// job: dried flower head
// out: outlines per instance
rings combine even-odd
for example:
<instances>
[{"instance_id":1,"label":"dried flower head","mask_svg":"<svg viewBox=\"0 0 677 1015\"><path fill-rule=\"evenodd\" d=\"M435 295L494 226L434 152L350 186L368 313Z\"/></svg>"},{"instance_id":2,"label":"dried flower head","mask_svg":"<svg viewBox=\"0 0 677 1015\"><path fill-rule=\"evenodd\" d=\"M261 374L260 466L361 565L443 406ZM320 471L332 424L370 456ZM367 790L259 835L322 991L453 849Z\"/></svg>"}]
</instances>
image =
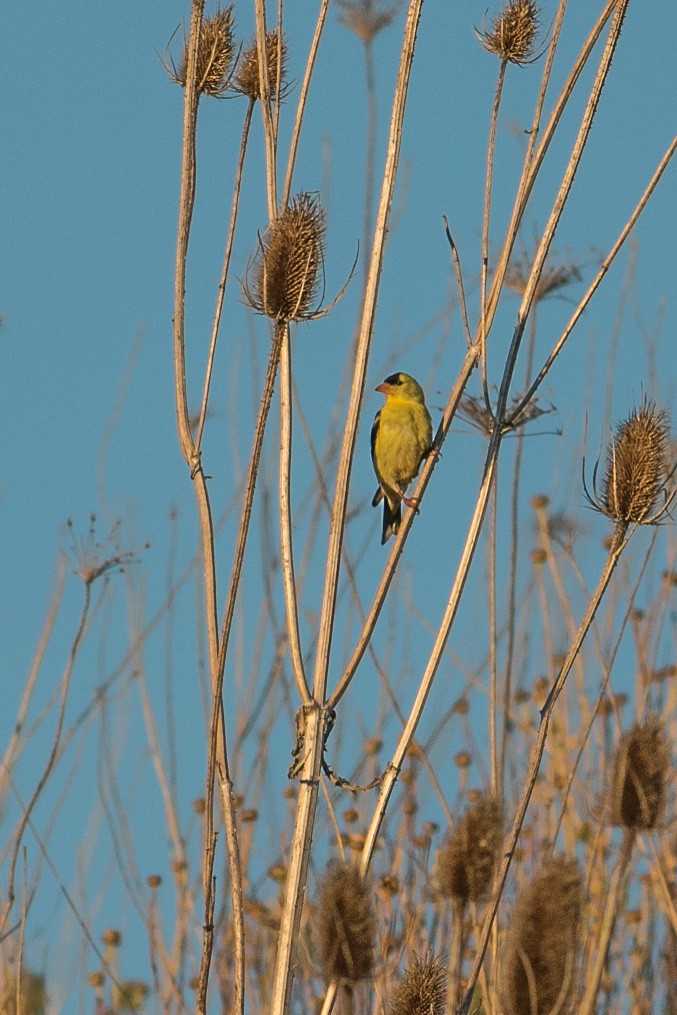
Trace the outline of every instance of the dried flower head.
<instances>
[{"instance_id":1,"label":"dried flower head","mask_svg":"<svg viewBox=\"0 0 677 1015\"><path fill-rule=\"evenodd\" d=\"M580 282L582 278L581 266L574 258L561 259L553 255L548 262L544 265L534 293L534 298L537 302L557 294L563 289L576 282ZM507 266L504 278L504 284L520 296L524 294L531 274L532 258L525 249L521 254L514 257Z\"/></svg>"},{"instance_id":2,"label":"dried flower head","mask_svg":"<svg viewBox=\"0 0 677 1015\"><path fill-rule=\"evenodd\" d=\"M611 775L606 796L607 815L610 824L631 829L653 829L660 820L664 809L668 783L671 774L670 755L663 727L656 717L651 716L643 722L635 724L621 739L614 754L611 767Z\"/></svg>"},{"instance_id":3,"label":"dried flower head","mask_svg":"<svg viewBox=\"0 0 677 1015\"><path fill-rule=\"evenodd\" d=\"M538 403L538 398L534 397L524 405L521 405L522 396L518 394L512 397L511 406L506 411L502 432L505 433L519 429L541 416L556 411L553 404L543 409ZM467 396L461 400L459 407L459 415L478 430L488 436L492 434L495 423L493 412L488 409L483 397Z\"/></svg>"},{"instance_id":4,"label":"dried flower head","mask_svg":"<svg viewBox=\"0 0 677 1015\"><path fill-rule=\"evenodd\" d=\"M211 17L205 18L201 24L197 55L196 72L197 92L217 97L221 96L229 86L231 69L234 51L233 44L233 34L234 22L232 4L222 10L218 9ZM172 63L167 69L174 81L184 87L186 83L188 58L186 39L184 45L178 68Z\"/></svg>"},{"instance_id":5,"label":"dried flower head","mask_svg":"<svg viewBox=\"0 0 677 1015\"><path fill-rule=\"evenodd\" d=\"M390 1006L390 1015L444 1015L446 1001L446 982L447 974L444 962L436 958L431 952L424 956L415 955L395 989Z\"/></svg>"},{"instance_id":6,"label":"dried flower head","mask_svg":"<svg viewBox=\"0 0 677 1015\"><path fill-rule=\"evenodd\" d=\"M327 980L353 983L371 977L374 967L374 947L376 924L371 885L360 873L357 867L350 864L335 863L329 866L320 884L317 912L320 955L323 971Z\"/></svg>"},{"instance_id":7,"label":"dried flower head","mask_svg":"<svg viewBox=\"0 0 677 1015\"><path fill-rule=\"evenodd\" d=\"M490 30L481 33L475 28L476 35L486 50L497 55L502 61L522 64L530 61L534 55L536 38L539 26L540 9L532 0L511 0L500 11L493 20Z\"/></svg>"},{"instance_id":8,"label":"dried flower head","mask_svg":"<svg viewBox=\"0 0 677 1015\"><path fill-rule=\"evenodd\" d=\"M436 868L436 882L441 895L464 904L470 901L477 902L489 892L502 843L502 812L499 804L493 795L487 792L479 794L460 819L438 852Z\"/></svg>"},{"instance_id":9,"label":"dried flower head","mask_svg":"<svg viewBox=\"0 0 677 1015\"><path fill-rule=\"evenodd\" d=\"M253 309L277 321L295 321L312 318L315 312L313 305L317 297L323 267L325 219L318 197L305 193L301 193L293 199L291 204L270 226L260 241L259 248L251 264L251 283L245 278L243 288L246 299Z\"/></svg>"},{"instance_id":10,"label":"dried flower head","mask_svg":"<svg viewBox=\"0 0 677 1015\"><path fill-rule=\"evenodd\" d=\"M399 5L395 4L390 6L383 4L381 0L336 0L342 12L339 18L340 22L353 32L366 44L370 44L380 31L391 23L398 11Z\"/></svg>"},{"instance_id":11,"label":"dried flower head","mask_svg":"<svg viewBox=\"0 0 677 1015\"><path fill-rule=\"evenodd\" d=\"M280 97L284 96L286 90L285 83L285 77L287 50L284 34L280 38L280 34L276 28L266 32L266 57L268 69L268 78L271 97L274 99L277 93L278 72L280 85ZM235 71L234 88L252 100L260 99L260 86L258 52L257 43L255 37L247 48L243 50Z\"/></svg>"},{"instance_id":12,"label":"dried flower head","mask_svg":"<svg viewBox=\"0 0 677 1015\"><path fill-rule=\"evenodd\" d=\"M608 449L601 501L601 510L610 517L620 522L638 524L655 520L652 515L660 494L665 488L668 472L668 415L645 398L640 407L632 411L628 418L619 425Z\"/></svg>"},{"instance_id":13,"label":"dried flower head","mask_svg":"<svg viewBox=\"0 0 677 1015\"><path fill-rule=\"evenodd\" d=\"M499 975L504 1015L549 1015L556 1010L561 1015L570 1012L577 978L577 971L582 899L582 882L577 862L561 856L550 858L517 898L510 923L505 951Z\"/></svg>"}]
</instances>

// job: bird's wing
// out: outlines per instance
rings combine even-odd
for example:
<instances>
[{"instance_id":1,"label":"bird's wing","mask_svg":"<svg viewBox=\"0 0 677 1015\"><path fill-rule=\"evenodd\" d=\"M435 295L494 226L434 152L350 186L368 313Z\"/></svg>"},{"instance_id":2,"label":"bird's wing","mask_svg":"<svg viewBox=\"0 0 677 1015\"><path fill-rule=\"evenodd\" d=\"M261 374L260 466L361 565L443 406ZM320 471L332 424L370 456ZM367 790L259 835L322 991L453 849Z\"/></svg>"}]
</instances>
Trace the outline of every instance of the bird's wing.
<instances>
[{"instance_id":1,"label":"bird's wing","mask_svg":"<svg viewBox=\"0 0 677 1015\"><path fill-rule=\"evenodd\" d=\"M371 430L371 452L372 462L377 473L376 466L375 449L377 437L380 426L380 422L381 410L379 409L375 416Z\"/></svg>"}]
</instances>

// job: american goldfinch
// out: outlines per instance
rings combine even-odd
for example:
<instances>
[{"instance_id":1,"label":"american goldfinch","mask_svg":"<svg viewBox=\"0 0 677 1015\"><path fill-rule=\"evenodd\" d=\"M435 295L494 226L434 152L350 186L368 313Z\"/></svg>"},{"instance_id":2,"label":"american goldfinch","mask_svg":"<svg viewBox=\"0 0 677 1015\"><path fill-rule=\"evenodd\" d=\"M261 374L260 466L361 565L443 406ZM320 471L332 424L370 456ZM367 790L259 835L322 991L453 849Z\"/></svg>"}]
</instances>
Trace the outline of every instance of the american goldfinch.
<instances>
[{"instance_id":1,"label":"american goldfinch","mask_svg":"<svg viewBox=\"0 0 677 1015\"><path fill-rule=\"evenodd\" d=\"M425 403L424 393L417 381L406 373L398 372L386 378L375 390L384 393L385 403L376 414L371 433L371 449L372 461L379 485L372 502L375 507L383 499L383 519L382 544L398 531L401 520L401 502L412 508L416 507L415 499L406 498L406 490L411 481L418 473L422 459L432 450L432 422Z\"/></svg>"}]
</instances>

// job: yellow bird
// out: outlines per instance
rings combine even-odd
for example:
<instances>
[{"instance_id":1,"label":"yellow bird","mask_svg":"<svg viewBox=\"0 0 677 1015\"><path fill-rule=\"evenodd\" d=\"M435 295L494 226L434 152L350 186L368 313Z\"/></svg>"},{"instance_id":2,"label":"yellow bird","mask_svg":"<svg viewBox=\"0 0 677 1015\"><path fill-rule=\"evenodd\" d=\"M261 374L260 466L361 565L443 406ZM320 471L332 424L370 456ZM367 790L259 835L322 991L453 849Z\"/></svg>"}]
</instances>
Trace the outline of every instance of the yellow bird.
<instances>
[{"instance_id":1,"label":"yellow bird","mask_svg":"<svg viewBox=\"0 0 677 1015\"><path fill-rule=\"evenodd\" d=\"M401 520L401 502L416 510L416 499L406 498L406 490L412 480L418 473L421 462L432 450L432 423L425 401L424 392L416 380L406 373L396 372L385 379L375 390L384 393L385 403L376 414L371 433L371 449L372 461L379 485L372 502L373 507L384 499L382 545L392 535L398 532Z\"/></svg>"}]
</instances>

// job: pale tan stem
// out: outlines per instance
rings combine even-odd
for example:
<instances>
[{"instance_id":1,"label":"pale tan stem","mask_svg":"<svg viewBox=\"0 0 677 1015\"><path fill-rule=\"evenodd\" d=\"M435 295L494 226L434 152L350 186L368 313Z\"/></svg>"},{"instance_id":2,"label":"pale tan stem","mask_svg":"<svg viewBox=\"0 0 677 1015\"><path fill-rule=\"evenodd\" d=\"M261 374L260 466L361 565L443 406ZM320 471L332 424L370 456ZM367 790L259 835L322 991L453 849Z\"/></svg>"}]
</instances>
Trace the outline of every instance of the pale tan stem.
<instances>
[{"instance_id":1,"label":"pale tan stem","mask_svg":"<svg viewBox=\"0 0 677 1015\"><path fill-rule=\"evenodd\" d=\"M238 161L234 179L229 226L225 244L221 275L217 291L217 296L204 381L202 399L196 431L195 445L196 453L200 451L208 404L209 395L216 345L220 323L235 230L245 155L255 100L250 99L248 105L243 125Z\"/></svg>"},{"instance_id":2,"label":"pale tan stem","mask_svg":"<svg viewBox=\"0 0 677 1015\"><path fill-rule=\"evenodd\" d=\"M0 783L3 799L6 792L6 784L14 766L19 747L19 742L23 735L27 712L35 685L53 629L62 598L66 571L66 556L60 556L55 588L28 673L23 687L21 699L10 738L0 764Z\"/></svg>"},{"instance_id":3,"label":"pale tan stem","mask_svg":"<svg viewBox=\"0 0 677 1015\"><path fill-rule=\"evenodd\" d=\"M498 887L490 909L485 919L479 946L463 1003L459 1009L459 1015L466 1015L484 958L492 927L505 885L512 860L539 771L547 737L550 719L552 712L594 617L627 541L626 537L627 525L618 523L605 565L565 659L541 711L541 717L537 738L532 749L526 781L504 852L504 861L497 882Z\"/></svg>"},{"instance_id":4,"label":"pale tan stem","mask_svg":"<svg viewBox=\"0 0 677 1015\"><path fill-rule=\"evenodd\" d=\"M545 63L541 88L532 123L520 181L510 220L492 281L486 314L486 330L490 330L503 285L505 274L509 260L531 192L561 117L572 94L575 86L606 23L617 5L618 0L608 0L586 38L562 88L545 127L540 129L540 117L565 7L567 0L560 0L553 29L553 36ZM540 142L534 155L534 147L538 136Z\"/></svg>"},{"instance_id":5,"label":"pale tan stem","mask_svg":"<svg viewBox=\"0 0 677 1015\"><path fill-rule=\"evenodd\" d=\"M295 949L298 935L317 800L326 712L319 704L325 697L342 544L347 506L349 481L367 365L382 262L399 157L406 100L422 0L409 0L392 111L383 181L374 235L360 331L354 351L354 371L340 456L330 523L327 557L320 615L313 683L314 707L304 709L304 763L300 773L299 796L285 891L275 970L271 1015L281 1015L290 1011Z\"/></svg>"},{"instance_id":6,"label":"pale tan stem","mask_svg":"<svg viewBox=\"0 0 677 1015\"><path fill-rule=\"evenodd\" d=\"M465 903L459 900L454 900L451 907L452 913L452 931L448 962L448 976L445 1015L452 1015L459 1001L464 945L464 936L463 929L465 914Z\"/></svg>"},{"instance_id":7,"label":"pale tan stem","mask_svg":"<svg viewBox=\"0 0 677 1015\"><path fill-rule=\"evenodd\" d=\"M321 0L313 37L308 54L303 80L301 85L289 147L286 172L281 199L281 207L285 208L289 199L294 168L303 117L312 74L321 36L325 23L329 0Z\"/></svg>"},{"instance_id":8,"label":"pale tan stem","mask_svg":"<svg viewBox=\"0 0 677 1015\"><path fill-rule=\"evenodd\" d=\"M489 411L490 405L487 378L487 351L486 344L487 332L486 309L486 293L488 261L489 227L496 127L506 68L506 61L501 59L494 95L487 148L482 229L481 250L480 297L480 345L481 349L480 368L485 404Z\"/></svg>"},{"instance_id":9,"label":"pale tan stem","mask_svg":"<svg viewBox=\"0 0 677 1015\"><path fill-rule=\"evenodd\" d=\"M631 829L625 829L619 856L606 891L604 911L595 946L595 957L592 968L586 971L585 988L579 1007L579 1015L593 1015L595 1008L617 914L619 895L631 858L637 832Z\"/></svg>"},{"instance_id":10,"label":"pale tan stem","mask_svg":"<svg viewBox=\"0 0 677 1015\"><path fill-rule=\"evenodd\" d=\"M260 97L266 170L266 188L269 222L277 216L276 160L276 139L271 107L271 95L268 68L266 37L265 0L254 0L256 39L258 54ZM279 35L278 40L278 56L281 56L282 37L281 26L278 26Z\"/></svg>"},{"instance_id":11,"label":"pale tan stem","mask_svg":"<svg viewBox=\"0 0 677 1015\"><path fill-rule=\"evenodd\" d=\"M544 379L588 304L596 291L638 219L677 148L677 134L672 139L645 189L615 242L602 262L595 276L548 356L535 379L514 410L514 414L519 414L532 398Z\"/></svg>"},{"instance_id":12,"label":"pale tan stem","mask_svg":"<svg viewBox=\"0 0 677 1015\"><path fill-rule=\"evenodd\" d=\"M286 625L293 675L301 701L306 706L312 700L305 674L298 624L297 596L294 570L290 496L292 428L291 354L289 324L280 325L282 334L280 356L280 438L279 483L280 538L281 566L286 613Z\"/></svg>"},{"instance_id":13,"label":"pale tan stem","mask_svg":"<svg viewBox=\"0 0 677 1015\"><path fill-rule=\"evenodd\" d=\"M193 467L194 446L190 426L186 383L184 334L185 322L184 307L187 252L195 193L196 158L195 149L196 126L199 96L196 79L196 64L204 0L192 0L191 14L187 50L186 81L184 91L184 108L176 250L175 259L173 338L176 416L180 449L188 465Z\"/></svg>"}]
</instances>

